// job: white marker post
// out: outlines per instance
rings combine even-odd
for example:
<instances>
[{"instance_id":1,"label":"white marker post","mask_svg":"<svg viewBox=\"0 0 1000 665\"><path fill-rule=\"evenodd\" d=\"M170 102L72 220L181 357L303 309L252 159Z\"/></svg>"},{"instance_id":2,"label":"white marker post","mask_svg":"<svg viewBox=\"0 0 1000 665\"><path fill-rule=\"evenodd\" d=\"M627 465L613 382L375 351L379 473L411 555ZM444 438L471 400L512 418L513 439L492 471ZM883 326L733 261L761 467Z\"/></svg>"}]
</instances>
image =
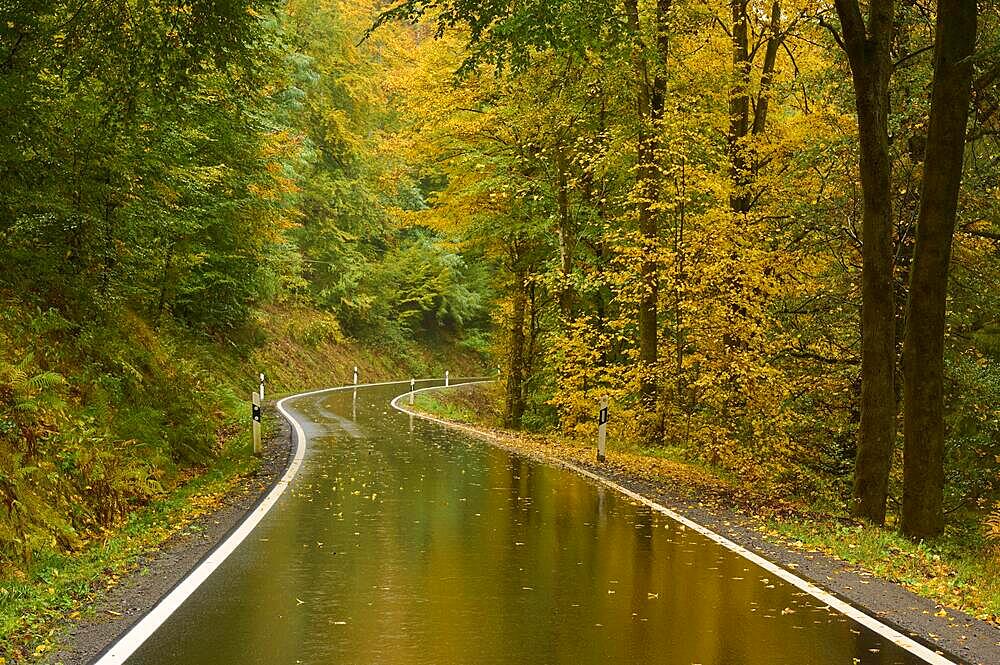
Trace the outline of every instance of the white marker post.
<instances>
[{"instance_id":1,"label":"white marker post","mask_svg":"<svg viewBox=\"0 0 1000 665\"><path fill-rule=\"evenodd\" d=\"M605 396L600 399L600 405L598 425L598 441L597 460L604 463L605 459L607 424L609 419L608 404L608 398Z\"/></svg>"},{"instance_id":2,"label":"white marker post","mask_svg":"<svg viewBox=\"0 0 1000 665\"><path fill-rule=\"evenodd\" d=\"M445 376L445 387L448 387L450 384L450 372L446 369Z\"/></svg>"},{"instance_id":3,"label":"white marker post","mask_svg":"<svg viewBox=\"0 0 1000 665\"><path fill-rule=\"evenodd\" d=\"M253 451L255 455L259 456L262 454L261 431L261 395L255 391L252 395L252 425Z\"/></svg>"},{"instance_id":4,"label":"white marker post","mask_svg":"<svg viewBox=\"0 0 1000 665\"><path fill-rule=\"evenodd\" d=\"M356 387L358 384L358 367L354 365L353 374L353 383Z\"/></svg>"},{"instance_id":5,"label":"white marker post","mask_svg":"<svg viewBox=\"0 0 1000 665\"><path fill-rule=\"evenodd\" d=\"M414 395L415 387L415 379L411 377L410 386L411 389L409 395L409 404L412 405L414 404L415 394Z\"/></svg>"},{"instance_id":6,"label":"white marker post","mask_svg":"<svg viewBox=\"0 0 1000 665\"><path fill-rule=\"evenodd\" d=\"M265 375L262 371L259 375L259 394L261 403L263 403L265 394Z\"/></svg>"}]
</instances>

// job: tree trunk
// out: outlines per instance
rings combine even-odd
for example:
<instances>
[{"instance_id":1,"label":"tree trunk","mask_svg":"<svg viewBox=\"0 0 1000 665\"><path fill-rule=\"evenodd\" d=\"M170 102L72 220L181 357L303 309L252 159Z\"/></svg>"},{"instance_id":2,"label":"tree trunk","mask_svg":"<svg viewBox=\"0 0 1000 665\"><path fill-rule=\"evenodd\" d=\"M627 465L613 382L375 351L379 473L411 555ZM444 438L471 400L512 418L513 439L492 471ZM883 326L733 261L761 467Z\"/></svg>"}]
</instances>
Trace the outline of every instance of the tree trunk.
<instances>
[{"instance_id":1,"label":"tree trunk","mask_svg":"<svg viewBox=\"0 0 1000 665\"><path fill-rule=\"evenodd\" d=\"M650 443L658 442L662 434L662 423L657 416L658 310L658 222L655 207L661 184L661 171L658 164L659 136L664 108L666 88L665 66L668 46L667 17L670 7L670 0L657 0L656 7L656 64L652 80L649 75L649 58L641 44L641 28L637 0L626 0L626 12L630 28L637 43L634 61L637 84L636 109L641 128L638 139L636 188L637 192L638 226L642 243L643 256L640 272L642 283L642 293L639 304L638 319L641 372L640 379L640 397L646 411L654 416L651 427L644 428L643 437Z\"/></svg>"},{"instance_id":2,"label":"tree trunk","mask_svg":"<svg viewBox=\"0 0 1000 665\"><path fill-rule=\"evenodd\" d=\"M684 367L685 352L687 343L683 310L683 296L681 286L686 282L684 236L686 216L687 179L686 160L682 156L680 165L679 182L675 177L675 184L679 201L673 237L674 267L674 331L675 337L674 360L675 384L675 402L678 412L688 414L691 410L688 404L688 390ZM685 437L684 444L689 443Z\"/></svg>"},{"instance_id":3,"label":"tree trunk","mask_svg":"<svg viewBox=\"0 0 1000 665\"><path fill-rule=\"evenodd\" d=\"M731 0L733 81L729 98L729 132L730 174L734 190L730 196L730 208L738 214L745 214L749 211L748 170L745 145L750 125L750 99L749 92L751 68L748 33L747 0Z\"/></svg>"},{"instance_id":4,"label":"tree trunk","mask_svg":"<svg viewBox=\"0 0 1000 665\"><path fill-rule=\"evenodd\" d=\"M771 10L770 23L770 35L766 46L756 105L754 110L753 123L751 130L752 135L757 136L762 135L765 130L770 98L771 87L773 83L778 51L784 40L784 36L780 30L781 8L779 0L774 0Z\"/></svg>"},{"instance_id":5,"label":"tree trunk","mask_svg":"<svg viewBox=\"0 0 1000 665\"><path fill-rule=\"evenodd\" d=\"M153 325L154 329L157 329L165 309L166 304L168 287L170 280L174 251L177 243L168 241L164 261L164 265L160 285L157 305Z\"/></svg>"},{"instance_id":6,"label":"tree trunk","mask_svg":"<svg viewBox=\"0 0 1000 665\"><path fill-rule=\"evenodd\" d=\"M751 94L752 73L756 49L750 49L748 4L747 0L731 0L733 83L730 91L728 143L730 163L730 173L733 189L730 199L730 207L733 212L742 215L749 213L754 201L752 186L759 167L755 145L747 140L761 135L765 132L769 105L770 88L773 82L778 51L784 39L780 24L781 18L780 2L776 0L772 3L770 17L769 34L760 71L759 87L755 95ZM756 99L756 104L751 108L751 96Z\"/></svg>"},{"instance_id":7,"label":"tree trunk","mask_svg":"<svg viewBox=\"0 0 1000 665\"><path fill-rule=\"evenodd\" d=\"M574 299L574 292L570 282L570 277L573 267L573 260L576 240L569 206L568 167L563 149L560 145L556 154L557 184L558 223L557 229L560 260L560 279L558 297L560 314L567 323L571 319Z\"/></svg>"},{"instance_id":8,"label":"tree trunk","mask_svg":"<svg viewBox=\"0 0 1000 665\"><path fill-rule=\"evenodd\" d=\"M977 29L976 0L938 0L933 85L924 166L924 176L911 273L903 351L904 417L904 485L901 528L905 535L916 539L937 536L943 531L944 443L945 438L943 393L944 373L943 354L948 273L963 166L966 127L968 119L973 69L972 61Z\"/></svg>"},{"instance_id":9,"label":"tree trunk","mask_svg":"<svg viewBox=\"0 0 1000 665\"><path fill-rule=\"evenodd\" d=\"M880 525L885 521L888 481L894 445L896 411L894 379L895 359L895 300L893 290L893 233L891 195L891 166L888 143L889 82L892 68L890 49L893 30L894 0L872 0L869 9L869 24L867 29L857 0L835 0L843 31L843 44L850 63L855 91L860 144L860 175L864 204L862 227L862 312L861 316L862 356L861 416L851 512L855 516Z\"/></svg>"},{"instance_id":10,"label":"tree trunk","mask_svg":"<svg viewBox=\"0 0 1000 665\"><path fill-rule=\"evenodd\" d=\"M523 267L517 267L514 273L514 289L510 344L508 359L508 366L504 420L504 427L512 429L520 429L524 410L523 384L525 356L525 333L524 328L527 298L525 282L527 273Z\"/></svg>"}]
</instances>

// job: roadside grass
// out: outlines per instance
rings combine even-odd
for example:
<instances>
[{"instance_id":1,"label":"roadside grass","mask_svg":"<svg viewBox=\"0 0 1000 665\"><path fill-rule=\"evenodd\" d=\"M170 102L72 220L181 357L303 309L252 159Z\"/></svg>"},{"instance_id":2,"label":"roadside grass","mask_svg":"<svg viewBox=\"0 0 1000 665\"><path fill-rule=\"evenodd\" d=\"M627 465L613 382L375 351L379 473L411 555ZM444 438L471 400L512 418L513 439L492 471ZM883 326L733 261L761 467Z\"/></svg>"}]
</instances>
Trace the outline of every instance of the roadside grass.
<instances>
[{"instance_id":1,"label":"roadside grass","mask_svg":"<svg viewBox=\"0 0 1000 665\"><path fill-rule=\"evenodd\" d=\"M134 512L122 525L106 531L103 538L96 539L81 552L67 553L48 551L37 556L28 571L18 570L0 580L0 664L40 659L58 647L59 633L64 619L75 619L92 611L91 602L103 591L116 586L123 576L134 570L137 558L161 545L172 536L193 527L194 520L217 508L221 499L235 487L241 477L253 472L260 464L252 454L252 445L248 429L241 428L225 442L222 453L215 462L201 473L191 470L189 480L167 495ZM264 420L265 436L274 429L275 421L272 417Z\"/></svg>"},{"instance_id":2,"label":"roadside grass","mask_svg":"<svg viewBox=\"0 0 1000 665\"><path fill-rule=\"evenodd\" d=\"M607 469L696 497L698 501L710 505L731 505L750 516L772 540L794 549L820 551L879 577L894 581L944 607L960 610L978 618L1000 625L1000 552L990 547L975 520L954 520L943 536L930 542L912 542L894 530L853 522L844 511L820 507L804 498L783 498L769 501L741 483L735 475L703 463L691 462L678 447L650 448L615 441L609 442ZM472 387L465 389L420 394L415 401L415 408L442 418L498 431L496 387ZM524 434L500 430L506 444L529 453L534 452L578 463L592 462L594 444L557 435Z\"/></svg>"},{"instance_id":3,"label":"roadside grass","mask_svg":"<svg viewBox=\"0 0 1000 665\"><path fill-rule=\"evenodd\" d=\"M438 400L432 393L420 393L414 397L414 406L418 409L422 410L444 419L472 423L479 423L476 412L465 405L460 403Z\"/></svg>"},{"instance_id":4,"label":"roadside grass","mask_svg":"<svg viewBox=\"0 0 1000 665\"><path fill-rule=\"evenodd\" d=\"M832 519L765 519L768 532L793 547L815 549L857 566L879 577L894 581L942 606L964 611L980 619L1000 624L1000 558L991 552L981 536L973 529L951 529L942 537L930 542L913 542L891 529L849 523Z\"/></svg>"}]
</instances>

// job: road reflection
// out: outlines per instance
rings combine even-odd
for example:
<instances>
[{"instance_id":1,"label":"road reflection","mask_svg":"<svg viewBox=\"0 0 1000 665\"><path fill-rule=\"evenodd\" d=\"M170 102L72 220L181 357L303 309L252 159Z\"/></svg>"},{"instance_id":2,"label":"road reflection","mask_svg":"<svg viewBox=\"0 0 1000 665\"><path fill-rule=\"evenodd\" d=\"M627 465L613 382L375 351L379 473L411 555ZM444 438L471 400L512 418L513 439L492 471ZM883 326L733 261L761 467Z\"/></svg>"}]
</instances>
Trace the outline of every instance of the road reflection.
<instances>
[{"instance_id":1,"label":"road reflection","mask_svg":"<svg viewBox=\"0 0 1000 665\"><path fill-rule=\"evenodd\" d=\"M392 411L387 403L403 387L386 387L306 397L291 404L299 418L311 420L309 449L303 470L261 526L129 662L162 665L389 663L398 664L566 663L791 664L825 663L910 664L920 661L736 555L646 507L562 469L531 462L440 427Z\"/></svg>"}]
</instances>

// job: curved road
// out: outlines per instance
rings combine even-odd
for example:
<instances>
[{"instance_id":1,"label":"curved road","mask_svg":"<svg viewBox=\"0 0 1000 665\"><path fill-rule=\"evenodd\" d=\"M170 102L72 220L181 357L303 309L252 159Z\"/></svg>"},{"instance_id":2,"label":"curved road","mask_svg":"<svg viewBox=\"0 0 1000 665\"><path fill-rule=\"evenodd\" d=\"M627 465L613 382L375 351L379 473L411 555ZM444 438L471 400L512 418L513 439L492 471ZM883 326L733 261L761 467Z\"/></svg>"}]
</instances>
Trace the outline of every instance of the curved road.
<instances>
[{"instance_id":1,"label":"curved road","mask_svg":"<svg viewBox=\"0 0 1000 665\"><path fill-rule=\"evenodd\" d=\"M622 495L567 470L528 461L451 430L394 411L388 403L407 387L392 385L304 395L285 401L285 407L302 427L308 443L299 473L254 530L127 661L130 665L325 664L556 664L670 663L685 664L912 664L926 662L707 538Z\"/></svg>"}]
</instances>

